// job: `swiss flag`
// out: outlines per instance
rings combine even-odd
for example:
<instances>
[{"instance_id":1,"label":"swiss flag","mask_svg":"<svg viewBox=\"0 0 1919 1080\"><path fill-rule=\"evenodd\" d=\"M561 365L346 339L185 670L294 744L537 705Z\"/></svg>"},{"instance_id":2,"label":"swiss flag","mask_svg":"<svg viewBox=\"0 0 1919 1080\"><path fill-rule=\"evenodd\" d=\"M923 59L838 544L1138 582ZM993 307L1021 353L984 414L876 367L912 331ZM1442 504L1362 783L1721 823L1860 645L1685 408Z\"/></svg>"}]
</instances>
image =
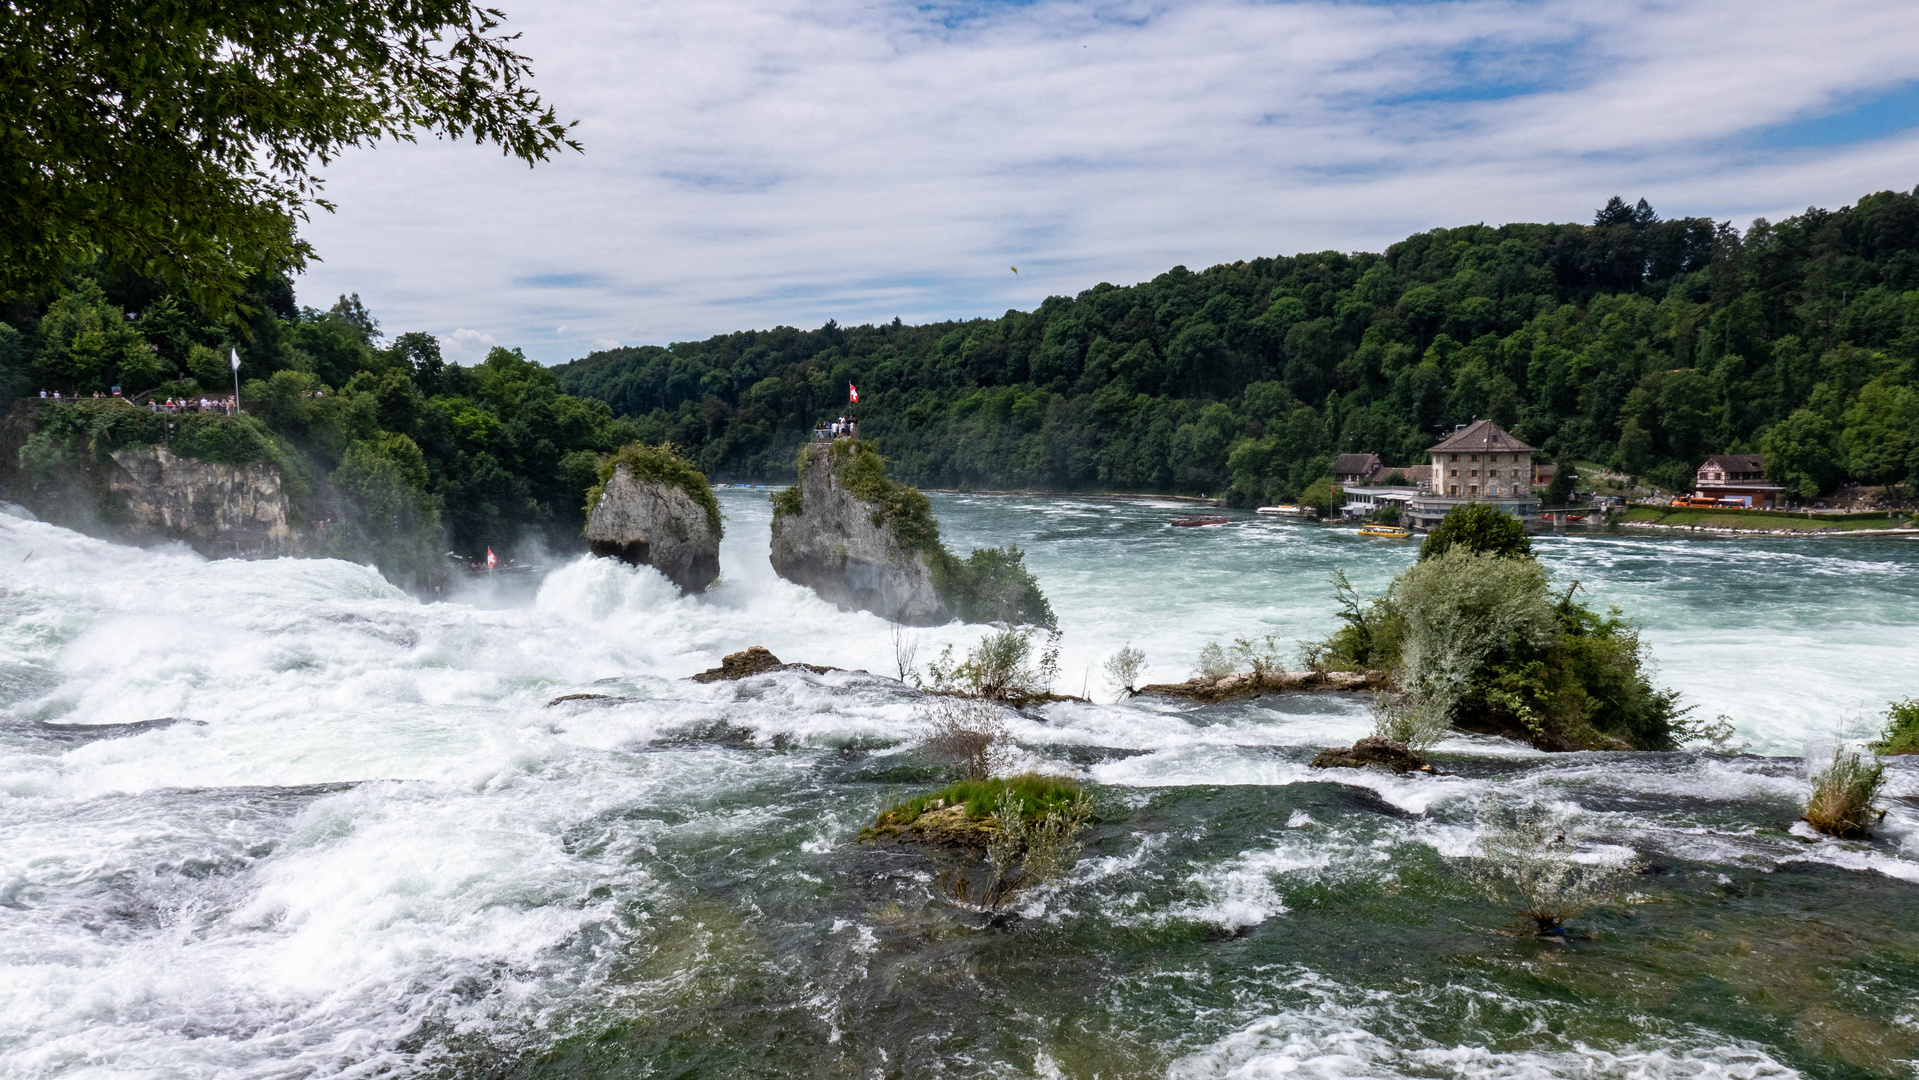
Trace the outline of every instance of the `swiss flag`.
<instances>
[{"instance_id":1,"label":"swiss flag","mask_svg":"<svg viewBox=\"0 0 1919 1080\"><path fill-rule=\"evenodd\" d=\"M849 383L849 394L851 403L856 403L860 400L856 385Z\"/></svg>"},{"instance_id":2,"label":"swiss flag","mask_svg":"<svg viewBox=\"0 0 1919 1080\"><path fill-rule=\"evenodd\" d=\"M497 557L490 547L487 548L486 563L487 567L490 571L495 568L497 564Z\"/></svg>"}]
</instances>

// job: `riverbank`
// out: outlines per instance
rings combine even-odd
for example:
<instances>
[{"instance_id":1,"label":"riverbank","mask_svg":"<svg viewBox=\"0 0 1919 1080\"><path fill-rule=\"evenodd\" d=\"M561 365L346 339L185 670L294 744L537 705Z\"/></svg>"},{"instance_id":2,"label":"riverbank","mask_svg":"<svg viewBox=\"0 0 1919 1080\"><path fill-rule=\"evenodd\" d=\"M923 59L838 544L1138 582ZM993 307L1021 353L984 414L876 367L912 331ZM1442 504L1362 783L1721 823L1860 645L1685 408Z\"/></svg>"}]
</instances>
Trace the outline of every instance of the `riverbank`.
<instances>
[{"instance_id":1,"label":"riverbank","mask_svg":"<svg viewBox=\"0 0 1919 1080\"><path fill-rule=\"evenodd\" d=\"M1729 535L1774 536L1855 535L1895 535L1919 533L1919 526L1913 525L1910 518L1888 512L1872 514L1813 514L1802 516L1776 512L1675 508L1636 506L1613 518L1612 524L1625 527L1684 532L1700 532Z\"/></svg>"}]
</instances>

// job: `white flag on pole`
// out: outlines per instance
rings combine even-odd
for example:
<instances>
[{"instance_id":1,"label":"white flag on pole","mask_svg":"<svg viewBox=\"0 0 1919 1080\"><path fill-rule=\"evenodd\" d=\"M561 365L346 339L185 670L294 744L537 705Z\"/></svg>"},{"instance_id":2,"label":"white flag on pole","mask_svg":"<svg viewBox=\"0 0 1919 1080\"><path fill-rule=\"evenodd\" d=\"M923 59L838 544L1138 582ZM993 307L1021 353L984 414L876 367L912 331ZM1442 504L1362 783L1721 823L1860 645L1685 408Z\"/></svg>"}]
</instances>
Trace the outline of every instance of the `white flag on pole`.
<instances>
[{"instance_id":1,"label":"white flag on pole","mask_svg":"<svg viewBox=\"0 0 1919 1080\"><path fill-rule=\"evenodd\" d=\"M241 362L236 349L231 349L231 369L237 372Z\"/></svg>"}]
</instances>

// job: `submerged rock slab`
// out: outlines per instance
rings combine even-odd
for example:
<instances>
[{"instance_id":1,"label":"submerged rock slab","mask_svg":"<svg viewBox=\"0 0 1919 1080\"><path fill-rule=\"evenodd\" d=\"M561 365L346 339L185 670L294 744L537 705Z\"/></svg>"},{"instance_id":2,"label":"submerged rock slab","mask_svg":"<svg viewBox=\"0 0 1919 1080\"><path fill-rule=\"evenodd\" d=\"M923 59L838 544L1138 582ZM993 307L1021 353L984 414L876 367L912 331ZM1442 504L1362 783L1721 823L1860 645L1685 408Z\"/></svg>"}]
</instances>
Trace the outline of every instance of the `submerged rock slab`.
<instances>
[{"instance_id":1,"label":"submerged rock slab","mask_svg":"<svg viewBox=\"0 0 1919 1080\"><path fill-rule=\"evenodd\" d=\"M776 502L769 555L774 570L783 578L805 586L842 609L869 611L895 622L913 626L932 626L950 622L952 615L935 585L926 551L903 542L885 507L858 497L844 484L843 466L862 452L848 440L837 443L811 443L801 453L796 493Z\"/></svg>"},{"instance_id":2,"label":"submerged rock slab","mask_svg":"<svg viewBox=\"0 0 1919 1080\"><path fill-rule=\"evenodd\" d=\"M636 477L629 466L621 462L614 469L590 515L586 531L589 547L594 555L617 558L631 565L648 565L660 571L684 592L702 593L720 575L719 554L720 530L715 527L707 510L676 484Z\"/></svg>"},{"instance_id":3,"label":"submerged rock slab","mask_svg":"<svg viewBox=\"0 0 1919 1080\"><path fill-rule=\"evenodd\" d=\"M1380 765L1397 772L1421 771L1432 772L1432 768L1424 758L1413 752L1403 743L1379 737L1368 737L1358 740L1353 746L1329 748L1318 754L1310 765L1315 768L1361 768L1371 765Z\"/></svg>"},{"instance_id":4,"label":"submerged rock slab","mask_svg":"<svg viewBox=\"0 0 1919 1080\"><path fill-rule=\"evenodd\" d=\"M1216 680L1200 676L1176 684L1150 684L1141 688L1139 692L1184 697L1210 702L1265 692L1296 691L1357 691L1384 688L1389 680L1388 673L1381 671L1308 671L1233 674Z\"/></svg>"}]
</instances>

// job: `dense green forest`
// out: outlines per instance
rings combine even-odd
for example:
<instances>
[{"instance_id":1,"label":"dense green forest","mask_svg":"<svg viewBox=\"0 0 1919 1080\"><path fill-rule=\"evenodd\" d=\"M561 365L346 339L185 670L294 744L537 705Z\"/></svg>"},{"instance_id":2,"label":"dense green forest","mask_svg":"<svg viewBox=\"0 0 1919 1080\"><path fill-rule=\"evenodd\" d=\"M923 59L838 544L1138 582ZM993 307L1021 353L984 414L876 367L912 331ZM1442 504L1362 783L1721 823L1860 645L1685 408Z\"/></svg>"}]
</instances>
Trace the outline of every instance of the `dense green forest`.
<instances>
[{"instance_id":1,"label":"dense green forest","mask_svg":"<svg viewBox=\"0 0 1919 1080\"><path fill-rule=\"evenodd\" d=\"M562 389L606 401L651 441L672 440L716 478L790 479L796 446L816 421L844 410L848 382L861 387L861 433L884 450L897 477L924 486L1224 493L1241 505L1298 495L1342 451L1376 451L1403 465L1455 424L1488 415L1558 459L1599 461L1676 489L1708 452L1766 452L1772 474L1808 499L1847 481L1911 483L1919 474L1919 193L1880 192L1836 212L1817 210L1740 230L1702 218L1661 220L1647 204L1612 199L1590 225L1475 225L1416 234L1378 254L1325 252L1171 271L1131 288L1105 284L992 320L736 332L697 342L606 350L555 369Z\"/></svg>"},{"instance_id":2,"label":"dense green forest","mask_svg":"<svg viewBox=\"0 0 1919 1080\"><path fill-rule=\"evenodd\" d=\"M30 481L122 445L160 441L157 425L92 399L117 387L127 398L197 397L232 392L229 350L238 349L245 415L232 422L188 425L176 451L232 462L270 458L287 475L304 521L329 520L334 554L372 558L400 580L416 579L439 559L445 542L464 554L536 541L569 548L580 544L586 491L597 481L599 457L636 437L634 425L614 418L606 403L562 394L550 369L502 347L471 368L443 362L436 337L406 332L386 341L358 297L343 297L327 311L298 305L285 275L260 275L251 280L236 313L217 318L146 277L75 270L47 301L13 295L0 310L0 404L47 389L79 402L43 410L42 431L21 462Z\"/></svg>"}]
</instances>

